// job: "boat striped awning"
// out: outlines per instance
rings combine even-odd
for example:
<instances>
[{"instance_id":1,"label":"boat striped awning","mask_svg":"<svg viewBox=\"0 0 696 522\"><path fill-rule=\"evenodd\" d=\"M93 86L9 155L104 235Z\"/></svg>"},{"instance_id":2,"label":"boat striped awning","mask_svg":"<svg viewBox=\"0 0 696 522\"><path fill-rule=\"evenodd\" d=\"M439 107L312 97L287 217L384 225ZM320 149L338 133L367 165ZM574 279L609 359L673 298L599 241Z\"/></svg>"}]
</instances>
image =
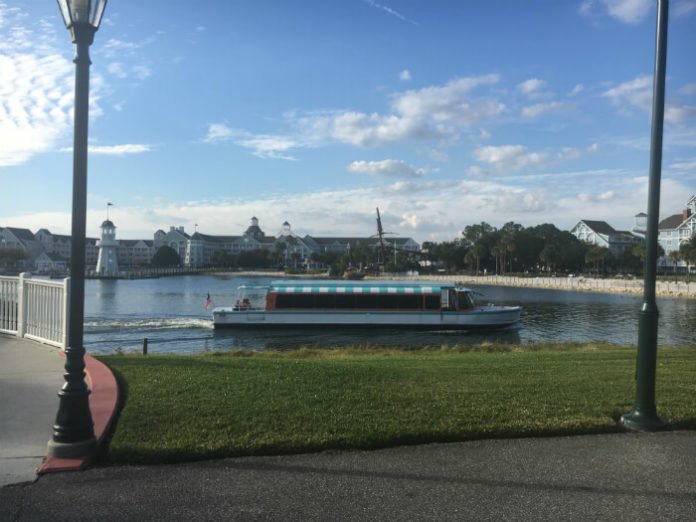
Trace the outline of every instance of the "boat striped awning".
<instances>
[{"instance_id":1,"label":"boat striped awning","mask_svg":"<svg viewBox=\"0 0 696 522\"><path fill-rule=\"evenodd\" d=\"M314 285L272 285L269 291L274 293L313 294L438 294L442 291L440 286L420 285L399 285L377 284L373 285L365 284L356 285L352 284L340 285L325 285L318 284Z\"/></svg>"}]
</instances>

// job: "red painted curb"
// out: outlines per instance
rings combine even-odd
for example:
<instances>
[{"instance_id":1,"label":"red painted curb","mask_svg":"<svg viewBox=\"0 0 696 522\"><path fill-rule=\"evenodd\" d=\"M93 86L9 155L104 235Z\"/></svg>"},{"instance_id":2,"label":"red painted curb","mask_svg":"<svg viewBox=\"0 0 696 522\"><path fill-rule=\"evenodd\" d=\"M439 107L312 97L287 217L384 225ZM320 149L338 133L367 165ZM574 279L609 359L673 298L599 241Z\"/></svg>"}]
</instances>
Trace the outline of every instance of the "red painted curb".
<instances>
[{"instance_id":1,"label":"red painted curb","mask_svg":"<svg viewBox=\"0 0 696 522\"><path fill-rule=\"evenodd\" d=\"M105 436L114 419L118 400L118 387L115 377L108 367L91 356L85 354L85 370L87 384L91 391L88 401L94 425L94 430L98 448L102 445ZM64 471L73 471L86 468L89 463L89 459L85 457L81 458L65 459L50 457L46 457L36 473L41 474Z\"/></svg>"}]
</instances>

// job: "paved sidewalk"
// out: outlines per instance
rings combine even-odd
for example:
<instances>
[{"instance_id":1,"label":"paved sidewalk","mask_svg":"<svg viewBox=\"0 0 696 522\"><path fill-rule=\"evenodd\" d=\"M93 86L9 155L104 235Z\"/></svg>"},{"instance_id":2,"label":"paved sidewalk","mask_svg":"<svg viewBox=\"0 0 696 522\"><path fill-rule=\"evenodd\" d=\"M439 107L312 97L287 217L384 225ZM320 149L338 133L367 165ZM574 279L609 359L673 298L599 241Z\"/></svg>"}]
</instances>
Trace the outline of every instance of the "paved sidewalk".
<instances>
[{"instance_id":1,"label":"paved sidewalk","mask_svg":"<svg viewBox=\"0 0 696 522\"><path fill-rule=\"evenodd\" d=\"M240 458L175 465L101 467L79 472L44 475L33 484L0 488L0 520L32 521L37 520L245 520L555 520L694 520L696 509L696 432L676 432L496 440L401 447L376 451L331 452L290 456Z\"/></svg>"},{"instance_id":2,"label":"paved sidewalk","mask_svg":"<svg viewBox=\"0 0 696 522\"><path fill-rule=\"evenodd\" d=\"M65 361L57 348L0 334L0 485L35 480L37 476L36 471L47 451L47 444L52 435L52 427L55 421L59 402L57 395L64 382L63 374Z\"/></svg>"}]
</instances>

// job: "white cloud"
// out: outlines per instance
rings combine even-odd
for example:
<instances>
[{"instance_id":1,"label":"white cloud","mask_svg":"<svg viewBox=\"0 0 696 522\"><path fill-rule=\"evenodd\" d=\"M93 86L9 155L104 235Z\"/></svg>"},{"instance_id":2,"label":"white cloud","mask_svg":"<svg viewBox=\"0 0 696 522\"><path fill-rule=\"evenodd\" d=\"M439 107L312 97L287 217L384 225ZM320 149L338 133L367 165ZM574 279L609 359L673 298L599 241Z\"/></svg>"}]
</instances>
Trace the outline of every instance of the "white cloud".
<instances>
[{"instance_id":1,"label":"white cloud","mask_svg":"<svg viewBox=\"0 0 696 522\"><path fill-rule=\"evenodd\" d=\"M602 96L609 98L615 104L621 106L631 105L644 110L649 110L652 102L652 78L649 76L639 76L632 80L620 84L602 93Z\"/></svg>"},{"instance_id":2,"label":"white cloud","mask_svg":"<svg viewBox=\"0 0 696 522\"><path fill-rule=\"evenodd\" d=\"M652 108L652 94L653 81L651 76L640 76L632 80L620 84L602 93L602 96L608 98L623 111L628 111L629 108L634 107L639 109L645 113L650 113ZM666 105L664 116L666 122L673 123L679 123L696 118L696 107L687 105L678 105L671 103ZM687 91L689 86L686 86Z\"/></svg>"},{"instance_id":3,"label":"white cloud","mask_svg":"<svg viewBox=\"0 0 696 522\"><path fill-rule=\"evenodd\" d=\"M506 178L505 183L479 179L440 181L428 178L417 178L379 186L329 191L286 193L241 200L228 199L175 202L164 202L145 198L135 203L122 202L112 209L111 218L117 226L120 239L142 238L151 239L154 232L172 225L183 225L191 232L196 222L200 232L219 235L240 234L247 227L250 216L257 216L264 231L273 234L287 219L298 234L325 236L369 236L375 232L375 206L380 208L385 228L404 237L412 237L420 242L427 240L450 240L458 236L466 225L484 221L498 227L510 220L528 226L551 222L560 228L569 229L582 218L606 220L617 229L630 228L635 214L646 209L648 179L636 172L617 170L546 174L543 189L524 186L525 176ZM0 226L18 226L36 230L48 226L53 233L70 233L70 210L62 212L43 212L1 217ZM662 177L661 206L665 215L679 212L694 187L678 178ZM98 237L106 198L90 194L88 198L88 236Z\"/></svg>"},{"instance_id":4,"label":"white cloud","mask_svg":"<svg viewBox=\"0 0 696 522\"><path fill-rule=\"evenodd\" d=\"M546 159L547 155L543 153L533 152L528 152L526 147L519 145L505 145L501 146L490 146L480 147L474 150L474 157L480 162L486 163L492 166L496 171L501 172L506 171L511 172L518 171L522 169L539 165Z\"/></svg>"},{"instance_id":5,"label":"white cloud","mask_svg":"<svg viewBox=\"0 0 696 522\"><path fill-rule=\"evenodd\" d=\"M411 76L410 71L405 69L406 70L402 70L399 74L399 79L404 82L407 82L411 80Z\"/></svg>"},{"instance_id":6,"label":"white cloud","mask_svg":"<svg viewBox=\"0 0 696 522\"><path fill-rule=\"evenodd\" d=\"M138 43L121 40L114 38L108 40L101 46L100 50L106 58L121 57L125 54L132 55L138 50L141 49L142 45Z\"/></svg>"},{"instance_id":7,"label":"white cloud","mask_svg":"<svg viewBox=\"0 0 696 522\"><path fill-rule=\"evenodd\" d=\"M150 76L151 76L151 72L150 68L144 65L136 65L132 68L134 76L138 79L142 80Z\"/></svg>"},{"instance_id":8,"label":"white cloud","mask_svg":"<svg viewBox=\"0 0 696 522\"><path fill-rule=\"evenodd\" d=\"M127 73L125 69L125 65L121 62L113 62L107 65L107 71L118 78L127 78Z\"/></svg>"},{"instance_id":9,"label":"white cloud","mask_svg":"<svg viewBox=\"0 0 696 522\"><path fill-rule=\"evenodd\" d=\"M55 29L52 22L41 19L34 24L35 30L27 28L28 16L19 8L9 8L0 1L0 29L10 28L0 41L0 167L22 164L35 155L53 150L58 142L72 131L72 116L74 97L74 66L59 50L55 42ZM90 119L98 118L102 113L98 102L106 87L102 76L92 73L90 92Z\"/></svg>"},{"instance_id":10,"label":"white cloud","mask_svg":"<svg viewBox=\"0 0 696 522\"><path fill-rule=\"evenodd\" d=\"M594 143L589 146L583 149L582 148L568 147L563 147L558 151L557 156L559 160L564 161L572 160L577 159L586 155L596 152L599 148L597 143Z\"/></svg>"},{"instance_id":11,"label":"white cloud","mask_svg":"<svg viewBox=\"0 0 696 522\"><path fill-rule=\"evenodd\" d=\"M73 101L73 65L52 46L51 29L44 23L37 24L37 31L25 28L26 16L19 8L9 8L0 2L0 27L8 29L0 40L0 167L22 164L35 155L51 150L59 138L70 130L71 116Z\"/></svg>"},{"instance_id":12,"label":"white cloud","mask_svg":"<svg viewBox=\"0 0 696 522\"><path fill-rule=\"evenodd\" d=\"M578 84L574 86L574 88L570 91L569 96L575 96L584 90L584 86L582 84Z\"/></svg>"},{"instance_id":13,"label":"white cloud","mask_svg":"<svg viewBox=\"0 0 696 522\"><path fill-rule=\"evenodd\" d=\"M678 17L690 15L692 13L696 12L696 0L683 0L676 2L673 7L674 11L674 15Z\"/></svg>"},{"instance_id":14,"label":"white cloud","mask_svg":"<svg viewBox=\"0 0 696 522\"><path fill-rule=\"evenodd\" d=\"M393 97L392 107L397 114L404 118L419 120L430 118L437 122L452 122L464 126L469 126L485 118L496 115L504 110L504 105L495 101L485 101L477 102L468 98L469 94L478 87L482 86L493 85L499 82L499 74L490 74L485 76L459 78L451 81L443 86L433 86L398 94Z\"/></svg>"},{"instance_id":15,"label":"white cloud","mask_svg":"<svg viewBox=\"0 0 696 522\"><path fill-rule=\"evenodd\" d=\"M136 154L150 152L152 149L151 145L147 144L122 144L124 145L101 146L97 146L89 145L89 152L93 154L110 155L117 155Z\"/></svg>"},{"instance_id":16,"label":"white cloud","mask_svg":"<svg viewBox=\"0 0 696 522\"><path fill-rule=\"evenodd\" d=\"M691 84L684 85L680 90L680 92L686 95L691 95L696 94L696 83L689 83Z\"/></svg>"},{"instance_id":17,"label":"white cloud","mask_svg":"<svg viewBox=\"0 0 696 522\"><path fill-rule=\"evenodd\" d=\"M644 20L649 13L654 2L650 0L583 0L578 8L581 15L592 17L601 16L606 14L624 23L632 24L636 24ZM680 14L679 4L676 5L675 13ZM690 0L682 3L688 3L692 0ZM688 7L684 10L688 11Z\"/></svg>"},{"instance_id":18,"label":"white cloud","mask_svg":"<svg viewBox=\"0 0 696 522\"><path fill-rule=\"evenodd\" d=\"M666 121L673 123L681 123L690 120L696 119L696 106L691 106L683 105L679 106L673 105L669 105L665 107L665 112L664 117Z\"/></svg>"},{"instance_id":19,"label":"white cloud","mask_svg":"<svg viewBox=\"0 0 696 522\"><path fill-rule=\"evenodd\" d=\"M546 82L535 78L532 78L520 83L517 87L523 94L528 95L544 90L546 87Z\"/></svg>"},{"instance_id":20,"label":"white cloud","mask_svg":"<svg viewBox=\"0 0 696 522\"><path fill-rule=\"evenodd\" d=\"M598 194L594 194L587 192L582 192L577 195L578 200L586 203L589 202L596 202L609 201L615 199L616 193L613 191L606 191Z\"/></svg>"},{"instance_id":21,"label":"white cloud","mask_svg":"<svg viewBox=\"0 0 696 522\"><path fill-rule=\"evenodd\" d=\"M538 117L545 114L551 114L560 113L566 111L570 108L570 105L559 102L551 102L547 103L541 103L523 107L521 111L521 117L530 119Z\"/></svg>"},{"instance_id":22,"label":"white cloud","mask_svg":"<svg viewBox=\"0 0 696 522\"><path fill-rule=\"evenodd\" d=\"M399 12L385 5L378 3L373 0L362 0L369 6L382 11L403 21L410 21L403 15Z\"/></svg>"},{"instance_id":23,"label":"white cloud","mask_svg":"<svg viewBox=\"0 0 696 522\"><path fill-rule=\"evenodd\" d=\"M609 15L625 23L635 24L643 20L649 12L654 2L650 0L601 0L607 10Z\"/></svg>"},{"instance_id":24,"label":"white cloud","mask_svg":"<svg viewBox=\"0 0 696 522\"><path fill-rule=\"evenodd\" d=\"M228 140L249 148L259 157L290 159L285 153L294 148L313 148L337 142L360 147L377 147L387 144L412 140L421 141L439 141L455 137L459 130L493 118L505 111L505 105L494 99L476 99L471 94L477 88L497 84L499 76L493 74L478 77L458 78L442 86L433 86L397 93L391 96L391 113L384 114L355 111L321 111L302 114L290 111L284 115L290 130L284 133L257 135L245 130L233 130L222 124L211 124L203 141L210 142Z\"/></svg>"},{"instance_id":25,"label":"white cloud","mask_svg":"<svg viewBox=\"0 0 696 522\"><path fill-rule=\"evenodd\" d=\"M401 160L386 159L379 161L354 161L346 167L348 171L372 176L401 177L406 178L411 177L420 177L436 171L436 169L415 167Z\"/></svg>"},{"instance_id":26,"label":"white cloud","mask_svg":"<svg viewBox=\"0 0 696 522\"><path fill-rule=\"evenodd\" d=\"M208 142L224 141L229 139L234 135L234 130L224 124L215 123L209 125L207 134L203 141Z\"/></svg>"},{"instance_id":27,"label":"white cloud","mask_svg":"<svg viewBox=\"0 0 696 522\"><path fill-rule=\"evenodd\" d=\"M245 148L251 149L256 156L269 159L296 160L293 156L284 153L300 145L293 139L285 136L269 135L257 135L249 138L242 138L236 141L237 144Z\"/></svg>"}]
</instances>

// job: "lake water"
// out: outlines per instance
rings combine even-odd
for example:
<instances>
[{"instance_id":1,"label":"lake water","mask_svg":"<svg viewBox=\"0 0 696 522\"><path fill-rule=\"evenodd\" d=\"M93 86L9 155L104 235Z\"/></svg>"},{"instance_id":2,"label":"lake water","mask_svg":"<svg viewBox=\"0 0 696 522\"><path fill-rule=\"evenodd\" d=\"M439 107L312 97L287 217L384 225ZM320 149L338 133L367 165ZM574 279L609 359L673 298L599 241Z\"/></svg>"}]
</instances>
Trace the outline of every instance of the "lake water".
<instances>
[{"instance_id":1,"label":"lake water","mask_svg":"<svg viewBox=\"0 0 696 522\"><path fill-rule=\"evenodd\" d=\"M407 347L478 344L485 341L520 343L544 341L608 342L618 344L637 344L638 315L642 300L641 296L470 285L484 295L484 300L499 304L518 304L524 307L521 324L517 327L495 332L422 332L391 330L252 331L213 330L210 313L203 308L206 296L209 292L214 306L227 306L234 302L238 285L250 283L262 284L276 278L201 275L136 280L88 280L86 284L85 323L85 346L89 353L108 353L120 348L126 351L142 351L143 338L148 338L149 353L187 353L241 349L280 349L307 346L384 345ZM659 345L696 344L696 302L692 300L664 298L659 300Z\"/></svg>"}]
</instances>

